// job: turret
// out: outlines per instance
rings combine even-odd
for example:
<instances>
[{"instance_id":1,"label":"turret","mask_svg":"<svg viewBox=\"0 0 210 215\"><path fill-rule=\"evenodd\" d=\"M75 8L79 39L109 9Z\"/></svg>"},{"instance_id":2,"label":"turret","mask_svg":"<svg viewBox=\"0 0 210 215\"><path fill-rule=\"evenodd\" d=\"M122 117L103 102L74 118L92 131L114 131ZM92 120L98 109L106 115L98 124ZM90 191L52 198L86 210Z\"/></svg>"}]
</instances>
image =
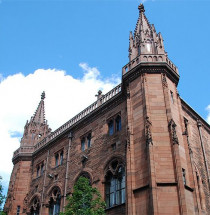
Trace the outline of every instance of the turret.
<instances>
[{"instance_id":1,"label":"turret","mask_svg":"<svg viewBox=\"0 0 210 215\"><path fill-rule=\"evenodd\" d=\"M138 56L142 54L156 54L154 55L162 54L166 55L164 48L162 35L159 33L158 35L156 32L154 25L151 25L145 15L145 10L143 4L140 4L138 8L139 10L139 16L134 33L134 36L131 31L130 33L129 40L130 40L129 49L129 60L131 61Z\"/></svg>"},{"instance_id":2,"label":"turret","mask_svg":"<svg viewBox=\"0 0 210 215\"><path fill-rule=\"evenodd\" d=\"M44 106L45 92L43 92L41 96L41 100L35 112L35 113L31 118L29 122L27 121L25 126L24 128L24 132L23 136L21 140L21 146L33 146L47 136L51 131L51 130L48 125L46 120L45 119L45 110Z\"/></svg>"}]
</instances>

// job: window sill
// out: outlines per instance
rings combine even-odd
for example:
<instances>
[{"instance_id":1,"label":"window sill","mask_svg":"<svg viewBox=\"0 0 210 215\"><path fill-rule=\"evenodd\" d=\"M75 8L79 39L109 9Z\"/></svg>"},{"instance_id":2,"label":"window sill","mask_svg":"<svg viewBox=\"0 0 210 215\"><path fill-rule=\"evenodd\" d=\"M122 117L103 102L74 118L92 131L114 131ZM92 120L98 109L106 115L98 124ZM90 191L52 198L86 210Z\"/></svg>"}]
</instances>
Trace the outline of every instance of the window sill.
<instances>
[{"instance_id":1,"label":"window sill","mask_svg":"<svg viewBox=\"0 0 210 215\"><path fill-rule=\"evenodd\" d=\"M106 210L104 211L108 211L122 206L126 204L124 203L117 205L113 205L112 207L104 209Z\"/></svg>"}]
</instances>

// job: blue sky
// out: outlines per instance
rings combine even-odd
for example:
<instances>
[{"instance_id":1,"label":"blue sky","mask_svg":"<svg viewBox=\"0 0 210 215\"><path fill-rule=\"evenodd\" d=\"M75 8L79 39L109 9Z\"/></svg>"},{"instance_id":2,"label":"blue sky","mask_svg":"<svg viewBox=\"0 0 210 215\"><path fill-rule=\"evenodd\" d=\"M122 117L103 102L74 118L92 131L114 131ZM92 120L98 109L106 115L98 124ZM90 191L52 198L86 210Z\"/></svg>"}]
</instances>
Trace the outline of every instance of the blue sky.
<instances>
[{"instance_id":1,"label":"blue sky","mask_svg":"<svg viewBox=\"0 0 210 215\"><path fill-rule=\"evenodd\" d=\"M0 110L0 124L1 132L0 135L5 137L0 144L8 142L7 155L1 156L9 162L7 169L0 169L0 173L5 179L7 185L12 166L11 161L12 153L19 145L19 139L22 133L25 122L34 112L38 104L42 90L46 90L46 116L51 127L55 129L74 115L93 102L98 89L109 90L121 81L121 68L128 63L128 57L129 31L134 30L138 16L138 6L141 1L133 0L52 0L0 0L0 96L2 103ZM209 56L210 44L209 40L210 28L210 1L164 0L144 1L147 19L155 25L157 32L161 32L164 39L164 44L169 57L179 69L180 77L178 89L182 98L206 120L210 111L210 87Z\"/></svg>"}]
</instances>

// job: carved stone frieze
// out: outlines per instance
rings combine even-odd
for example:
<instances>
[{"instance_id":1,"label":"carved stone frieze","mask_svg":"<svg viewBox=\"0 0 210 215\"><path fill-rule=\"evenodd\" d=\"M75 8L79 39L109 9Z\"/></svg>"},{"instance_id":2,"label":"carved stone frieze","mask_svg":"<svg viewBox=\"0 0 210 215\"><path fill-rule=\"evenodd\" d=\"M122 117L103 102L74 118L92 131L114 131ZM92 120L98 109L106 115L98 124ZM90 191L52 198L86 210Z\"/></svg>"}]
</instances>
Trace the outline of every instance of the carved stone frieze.
<instances>
[{"instance_id":1,"label":"carved stone frieze","mask_svg":"<svg viewBox=\"0 0 210 215\"><path fill-rule=\"evenodd\" d=\"M176 132L176 125L173 119L171 119L168 125L169 129L169 130L173 144L179 144L178 138Z\"/></svg>"}]
</instances>

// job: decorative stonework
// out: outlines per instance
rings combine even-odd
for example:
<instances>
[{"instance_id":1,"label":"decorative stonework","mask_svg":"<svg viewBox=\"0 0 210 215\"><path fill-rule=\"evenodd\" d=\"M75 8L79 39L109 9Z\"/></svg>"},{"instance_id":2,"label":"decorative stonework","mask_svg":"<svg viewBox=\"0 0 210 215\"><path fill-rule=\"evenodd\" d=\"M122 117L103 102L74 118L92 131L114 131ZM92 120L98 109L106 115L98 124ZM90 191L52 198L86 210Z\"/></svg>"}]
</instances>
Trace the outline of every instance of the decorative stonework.
<instances>
[{"instance_id":1,"label":"decorative stonework","mask_svg":"<svg viewBox=\"0 0 210 215\"><path fill-rule=\"evenodd\" d=\"M183 133L183 135L186 135L187 141L189 152L191 155L193 153L189 139L188 132L188 121L185 117L184 119L184 125L185 129Z\"/></svg>"},{"instance_id":2,"label":"decorative stonework","mask_svg":"<svg viewBox=\"0 0 210 215\"><path fill-rule=\"evenodd\" d=\"M147 145L152 144L153 145L152 137L151 130L151 125L152 125L151 121L150 121L148 116L146 116L145 127L145 131L146 143Z\"/></svg>"},{"instance_id":3,"label":"decorative stonework","mask_svg":"<svg viewBox=\"0 0 210 215\"><path fill-rule=\"evenodd\" d=\"M126 144L129 150L130 150L130 130L128 126L127 131L127 144Z\"/></svg>"},{"instance_id":4,"label":"decorative stonework","mask_svg":"<svg viewBox=\"0 0 210 215\"><path fill-rule=\"evenodd\" d=\"M173 119L171 119L168 125L169 129L169 130L173 144L179 144L178 138L176 132L176 125Z\"/></svg>"},{"instance_id":5,"label":"decorative stonework","mask_svg":"<svg viewBox=\"0 0 210 215\"><path fill-rule=\"evenodd\" d=\"M164 88L167 88L168 87L167 78L166 80L166 75L164 73L162 76L162 84Z\"/></svg>"}]
</instances>

